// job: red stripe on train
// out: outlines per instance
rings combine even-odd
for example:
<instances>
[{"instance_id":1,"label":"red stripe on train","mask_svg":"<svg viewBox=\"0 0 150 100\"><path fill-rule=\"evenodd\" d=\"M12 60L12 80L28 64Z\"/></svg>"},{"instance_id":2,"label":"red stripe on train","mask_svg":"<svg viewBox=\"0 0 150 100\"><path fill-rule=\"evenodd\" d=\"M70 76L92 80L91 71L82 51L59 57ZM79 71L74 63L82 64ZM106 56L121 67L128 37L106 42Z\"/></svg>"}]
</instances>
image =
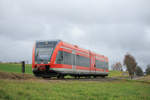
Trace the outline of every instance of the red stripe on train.
<instances>
[{"instance_id":1,"label":"red stripe on train","mask_svg":"<svg viewBox=\"0 0 150 100\"><path fill-rule=\"evenodd\" d=\"M89 70L90 72L90 68L80 66L76 66L76 69L79 70Z\"/></svg>"},{"instance_id":2,"label":"red stripe on train","mask_svg":"<svg viewBox=\"0 0 150 100\"><path fill-rule=\"evenodd\" d=\"M52 67L50 68L61 68L72 69L72 65L60 64L54 64L50 66ZM76 66L76 69L79 70L89 70L90 72L90 68L85 67L81 66ZM104 69L102 69L96 68L95 70L97 71L104 72ZM105 71L108 72L108 70ZM93 71L94 71L94 70L93 69Z\"/></svg>"},{"instance_id":3,"label":"red stripe on train","mask_svg":"<svg viewBox=\"0 0 150 100\"><path fill-rule=\"evenodd\" d=\"M99 71L104 72L104 69L102 69L96 68L96 71Z\"/></svg>"},{"instance_id":4,"label":"red stripe on train","mask_svg":"<svg viewBox=\"0 0 150 100\"><path fill-rule=\"evenodd\" d=\"M52 67L50 68L61 68L72 69L72 65L59 64L54 64L50 66Z\"/></svg>"}]
</instances>

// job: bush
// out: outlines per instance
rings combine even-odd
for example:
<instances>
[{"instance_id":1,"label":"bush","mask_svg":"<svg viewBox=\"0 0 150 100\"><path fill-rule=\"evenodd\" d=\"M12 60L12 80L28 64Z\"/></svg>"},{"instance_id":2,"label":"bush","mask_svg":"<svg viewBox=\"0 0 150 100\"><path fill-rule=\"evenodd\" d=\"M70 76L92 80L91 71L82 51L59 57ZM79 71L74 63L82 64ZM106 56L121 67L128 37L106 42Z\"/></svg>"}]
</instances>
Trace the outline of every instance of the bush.
<instances>
[{"instance_id":1,"label":"bush","mask_svg":"<svg viewBox=\"0 0 150 100\"><path fill-rule=\"evenodd\" d=\"M150 75L150 65L147 65L146 71L146 75Z\"/></svg>"},{"instance_id":2,"label":"bush","mask_svg":"<svg viewBox=\"0 0 150 100\"><path fill-rule=\"evenodd\" d=\"M135 72L136 75L139 76L143 76L144 74L142 69L138 66L137 65Z\"/></svg>"}]
</instances>

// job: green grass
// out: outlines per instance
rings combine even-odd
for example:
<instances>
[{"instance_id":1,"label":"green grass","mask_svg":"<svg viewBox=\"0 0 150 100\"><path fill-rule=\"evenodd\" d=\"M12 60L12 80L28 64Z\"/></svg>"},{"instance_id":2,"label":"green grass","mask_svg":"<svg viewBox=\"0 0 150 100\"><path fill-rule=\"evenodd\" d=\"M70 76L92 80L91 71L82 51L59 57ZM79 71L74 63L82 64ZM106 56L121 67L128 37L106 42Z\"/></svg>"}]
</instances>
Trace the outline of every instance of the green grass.
<instances>
[{"instance_id":1,"label":"green grass","mask_svg":"<svg viewBox=\"0 0 150 100\"><path fill-rule=\"evenodd\" d=\"M145 77L142 81L126 80L121 80L104 82L92 81L70 81L52 80L50 81L38 79L28 80L16 80L0 79L0 100L150 100L150 87L149 80L147 83L143 81L149 79L149 75L148 77ZM21 73L21 64L0 64L0 71ZM114 71L110 71L109 77L118 77L122 76L122 72ZM31 65L26 65L26 73L32 73L32 70Z\"/></svg>"},{"instance_id":2,"label":"green grass","mask_svg":"<svg viewBox=\"0 0 150 100\"><path fill-rule=\"evenodd\" d=\"M26 81L22 80L21 81L17 80L0 80L0 100L150 100L150 84L143 83L139 82L123 80L119 81L107 82L79 81L48 81L42 80L44 81L34 80L30 80Z\"/></svg>"},{"instance_id":3,"label":"green grass","mask_svg":"<svg viewBox=\"0 0 150 100\"><path fill-rule=\"evenodd\" d=\"M21 64L9 64L5 63L7 64L1 63L0 64L0 71L8 72L12 72L21 73L21 67L22 69ZM27 73L31 74L32 72L32 65L30 64L26 64L25 71Z\"/></svg>"},{"instance_id":4,"label":"green grass","mask_svg":"<svg viewBox=\"0 0 150 100\"><path fill-rule=\"evenodd\" d=\"M129 76L128 73L129 72L117 71L109 71L109 77L128 77Z\"/></svg>"}]
</instances>

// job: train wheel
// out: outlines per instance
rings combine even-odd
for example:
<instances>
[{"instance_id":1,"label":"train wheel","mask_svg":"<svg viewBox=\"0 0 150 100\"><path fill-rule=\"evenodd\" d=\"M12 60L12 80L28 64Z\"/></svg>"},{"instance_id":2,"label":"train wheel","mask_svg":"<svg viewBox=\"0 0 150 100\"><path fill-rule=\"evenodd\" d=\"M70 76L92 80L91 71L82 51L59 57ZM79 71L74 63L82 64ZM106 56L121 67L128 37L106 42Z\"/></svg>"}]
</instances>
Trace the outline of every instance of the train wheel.
<instances>
[{"instance_id":1,"label":"train wheel","mask_svg":"<svg viewBox=\"0 0 150 100\"><path fill-rule=\"evenodd\" d=\"M92 76L95 78L97 78L97 76Z\"/></svg>"},{"instance_id":2,"label":"train wheel","mask_svg":"<svg viewBox=\"0 0 150 100\"><path fill-rule=\"evenodd\" d=\"M102 76L102 78L105 78L105 76Z\"/></svg>"},{"instance_id":3,"label":"train wheel","mask_svg":"<svg viewBox=\"0 0 150 100\"><path fill-rule=\"evenodd\" d=\"M75 77L76 80L77 78L77 76L73 76Z\"/></svg>"},{"instance_id":4,"label":"train wheel","mask_svg":"<svg viewBox=\"0 0 150 100\"><path fill-rule=\"evenodd\" d=\"M78 79L80 79L80 76L78 76Z\"/></svg>"},{"instance_id":5,"label":"train wheel","mask_svg":"<svg viewBox=\"0 0 150 100\"><path fill-rule=\"evenodd\" d=\"M59 76L58 74L57 79L60 79L60 75Z\"/></svg>"},{"instance_id":6,"label":"train wheel","mask_svg":"<svg viewBox=\"0 0 150 100\"><path fill-rule=\"evenodd\" d=\"M58 74L57 79L64 79L64 75L59 75Z\"/></svg>"},{"instance_id":7,"label":"train wheel","mask_svg":"<svg viewBox=\"0 0 150 100\"><path fill-rule=\"evenodd\" d=\"M86 77L90 79L91 77L92 76L88 76Z\"/></svg>"},{"instance_id":8,"label":"train wheel","mask_svg":"<svg viewBox=\"0 0 150 100\"><path fill-rule=\"evenodd\" d=\"M41 76L40 74L34 74L34 76L38 77L42 77Z\"/></svg>"},{"instance_id":9,"label":"train wheel","mask_svg":"<svg viewBox=\"0 0 150 100\"><path fill-rule=\"evenodd\" d=\"M61 75L61 79L64 79L64 75Z\"/></svg>"}]
</instances>

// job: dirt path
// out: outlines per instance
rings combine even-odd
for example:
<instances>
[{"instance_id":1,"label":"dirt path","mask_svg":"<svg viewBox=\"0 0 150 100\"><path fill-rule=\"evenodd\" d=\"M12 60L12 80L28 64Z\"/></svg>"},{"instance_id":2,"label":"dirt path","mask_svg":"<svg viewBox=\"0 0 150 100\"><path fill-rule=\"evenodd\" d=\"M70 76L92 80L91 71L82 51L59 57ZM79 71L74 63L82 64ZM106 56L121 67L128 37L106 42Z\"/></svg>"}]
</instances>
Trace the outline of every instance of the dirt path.
<instances>
[{"instance_id":1,"label":"dirt path","mask_svg":"<svg viewBox=\"0 0 150 100\"><path fill-rule=\"evenodd\" d=\"M142 77L136 77L132 79L134 80L139 80L144 78L144 76L140 76Z\"/></svg>"},{"instance_id":2,"label":"dirt path","mask_svg":"<svg viewBox=\"0 0 150 100\"><path fill-rule=\"evenodd\" d=\"M30 79L36 79L36 77L32 76L34 75L28 74L22 74L18 73L4 72L0 72L0 79L21 79L25 80Z\"/></svg>"}]
</instances>

